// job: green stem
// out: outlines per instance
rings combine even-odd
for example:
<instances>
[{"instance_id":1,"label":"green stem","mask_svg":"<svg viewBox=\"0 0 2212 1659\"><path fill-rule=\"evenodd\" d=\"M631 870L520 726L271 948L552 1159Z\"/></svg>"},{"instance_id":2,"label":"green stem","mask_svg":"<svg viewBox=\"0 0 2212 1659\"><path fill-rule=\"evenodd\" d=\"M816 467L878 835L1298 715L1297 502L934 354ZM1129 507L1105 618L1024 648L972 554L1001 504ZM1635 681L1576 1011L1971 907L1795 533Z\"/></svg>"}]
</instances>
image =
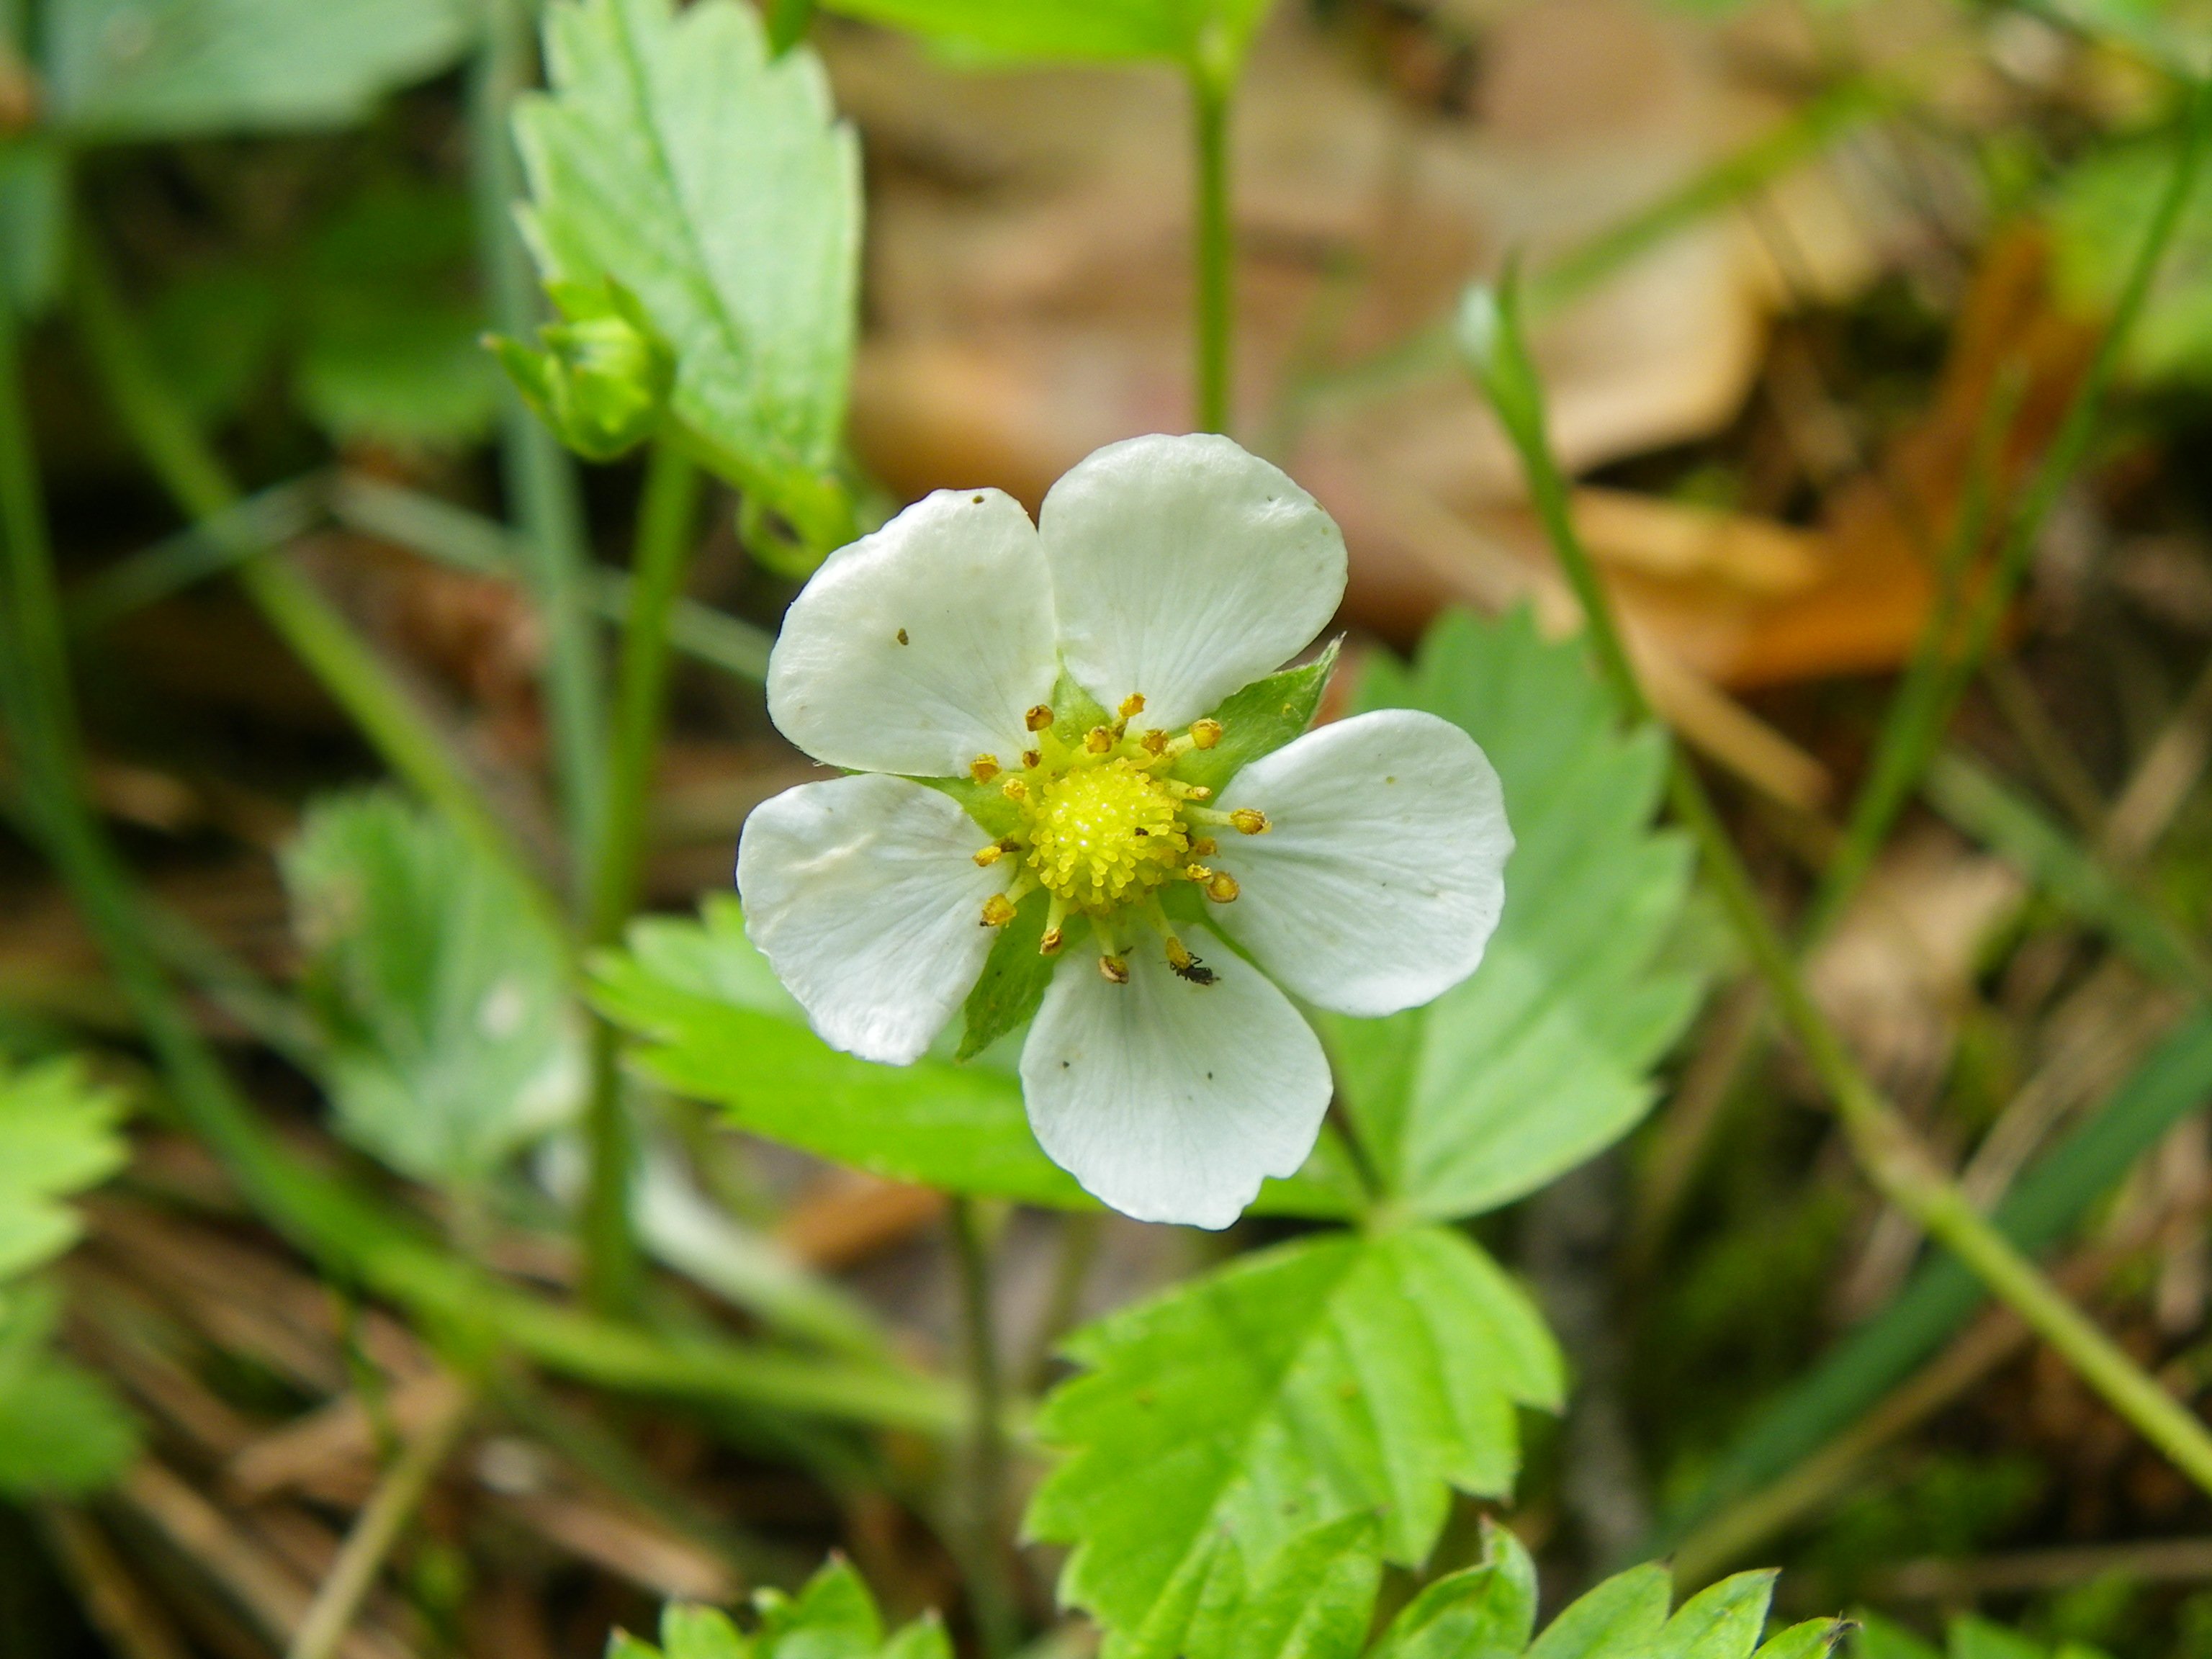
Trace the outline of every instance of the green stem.
<instances>
[{"instance_id":1,"label":"green stem","mask_svg":"<svg viewBox=\"0 0 2212 1659\"><path fill-rule=\"evenodd\" d=\"M655 445L650 454L635 546L633 579L621 659L607 807L591 896L588 939L596 945L615 942L635 904L644 861L647 806L665 705L671 654L670 626L693 550L701 482L697 467L672 446ZM629 1209L635 1156L615 1029L602 1021L593 1034L592 1085L584 1127L589 1164L580 1216L586 1301L603 1314L625 1314L634 1305L640 1279L639 1252Z\"/></svg>"},{"instance_id":2,"label":"green stem","mask_svg":"<svg viewBox=\"0 0 2212 1659\"><path fill-rule=\"evenodd\" d=\"M587 905L605 826L607 745L602 664L596 623L590 614L591 558L574 467L569 457L511 386L503 386L501 420L502 467L523 533L526 579L542 617L546 643L546 696L558 793L570 840L571 879L580 910ZM522 0L483 0L483 33L469 80L470 164L478 257L489 281L492 314L498 330L513 338L530 339L539 316L537 283L512 217L520 187L509 121L513 101L531 79L534 65L530 18Z\"/></svg>"},{"instance_id":3,"label":"green stem","mask_svg":"<svg viewBox=\"0 0 2212 1659\"><path fill-rule=\"evenodd\" d=\"M969 1382L969 1486L965 1503L970 1589L982 1646L988 1659L1002 1659L1019 1644L1019 1615L1006 1540L1008 1454L1005 1434L1005 1392L994 1320L989 1246L973 1200L956 1195L950 1213L959 1271L965 1355Z\"/></svg>"},{"instance_id":4,"label":"green stem","mask_svg":"<svg viewBox=\"0 0 2212 1659\"><path fill-rule=\"evenodd\" d=\"M87 236L80 238L71 293L74 320L90 362L113 410L161 483L183 511L213 533L241 544L236 578L264 617L355 722L389 766L473 841L536 886L528 861L486 808L473 781L435 726L335 608L266 544L241 544L250 532L234 512L244 498L217 455L155 368L124 312L112 275Z\"/></svg>"},{"instance_id":5,"label":"green stem","mask_svg":"<svg viewBox=\"0 0 2212 1659\"><path fill-rule=\"evenodd\" d=\"M1763 908L1750 876L1698 776L1678 745L1671 752L1669 803L1699 846L1709 879L1759 975L1827 1096L1857 1162L1881 1194L1945 1247L2060 1354L2109 1405L2203 1488L2212 1492L2212 1434L2057 1291L2028 1259L1963 1196L1859 1068L1808 991L1790 947ZM1540 389L1521 337L1510 297L1481 317L1473 343L1475 368L1521 459L1540 520L1583 611L1589 647L1625 722L1640 727L1654 718L1597 572L1571 520L1568 488L1547 441Z\"/></svg>"},{"instance_id":6,"label":"green stem","mask_svg":"<svg viewBox=\"0 0 2212 1659\"><path fill-rule=\"evenodd\" d=\"M1193 108L1195 171L1195 338L1194 425L1200 431L1224 433L1229 429L1234 300L1234 260L1230 203L1228 130L1232 88L1231 74L1202 62L1193 65L1189 76Z\"/></svg>"},{"instance_id":7,"label":"green stem","mask_svg":"<svg viewBox=\"0 0 2212 1659\"><path fill-rule=\"evenodd\" d=\"M2022 581L2049 516L2087 450L2123 349L2196 186L2212 125L2212 82L2193 88L2176 163L2086 372L2069 401L2060 425L2002 529L1990 568L1966 612L1963 637L1951 647L1956 618L1939 605L1923 633L1911 667L1885 719L1864 783L1853 805L1839 854L1825 873L1808 910L1803 938L1814 943L1833 924L1920 784L1960 700L1985 659ZM1963 502L1948 557L1970 558L1983 535L1982 514Z\"/></svg>"},{"instance_id":8,"label":"green stem","mask_svg":"<svg viewBox=\"0 0 2212 1659\"><path fill-rule=\"evenodd\" d=\"M441 1250L362 1198L351 1186L295 1158L264 1130L164 975L143 922L143 906L85 792L51 552L16 364L13 319L0 307L0 701L30 823L67 886L136 1016L184 1122L223 1165L249 1205L327 1272L404 1307L423 1326L470 1346L508 1348L552 1370L602 1387L719 1401L730 1405L951 1434L960 1421L958 1398L939 1381L883 1366L820 1362L710 1338L665 1337L553 1305Z\"/></svg>"}]
</instances>

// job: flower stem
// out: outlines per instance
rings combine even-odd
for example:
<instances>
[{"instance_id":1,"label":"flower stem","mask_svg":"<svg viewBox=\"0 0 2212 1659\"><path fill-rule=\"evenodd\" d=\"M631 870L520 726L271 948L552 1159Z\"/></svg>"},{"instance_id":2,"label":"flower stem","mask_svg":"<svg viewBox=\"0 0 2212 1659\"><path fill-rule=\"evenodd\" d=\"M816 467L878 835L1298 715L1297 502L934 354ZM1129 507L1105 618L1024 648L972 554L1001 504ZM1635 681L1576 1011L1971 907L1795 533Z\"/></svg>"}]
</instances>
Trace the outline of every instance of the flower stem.
<instances>
[{"instance_id":1,"label":"flower stem","mask_svg":"<svg viewBox=\"0 0 2212 1659\"><path fill-rule=\"evenodd\" d=\"M556 778L569 842L571 880L580 911L589 902L608 806L606 720L598 625L589 612L591 560L574 465L553 435L504 382L501 388L501 434L503 470L520 526L526 578L541 616L547 645L546 689ZM518 0L484 0L482 39L471 69L468 89L471 181L478 258L487 278L494 323L510 338L528 339L539 316L537 284L513 219L520 179L508 120L514 100L532 76L533 55L528 9Z\"/></svg>"},{"instance_id":2,"label":"flower stem","mask_svg":"<svg viewBox=\"0 0 2212 1659\"><path fill-rule=\"evenodd\" d=\"M1018 1646L1019 1617L1006 1539L1008 1454L1005 1427L1005 1395L993 1316L990 1254L974 1200L956 1195L949 1214L958 1263L965 1351L970 1394L968 1484L965 1504L970 1589L981 1645L988 1659L1002 1659Z\"/></svg>"},{"instance_id":3,"label":"flower stem","mask_svg":"<svg viewBox=\"0 0 2212 1659\"><path fill-rule=\"evenodd\" d=\"M235 565L236 578L261 613L355 722L389 766L471 840L537 889L537 879L529 862L486 807L466 769L410 694L328 601L266 544L255 544ZM112 276L88 234L78 239L70 293L76 330L108 401L156 477L184 513L227 540L247 533L234 511L244 498L217 455L154 366L124 311Z\"/></svg>"},{"instance_id":4,"label":"flower stem","mask_svg":"<svg viewBox=\"0 0 2212 1659\"><path fill-rule=\"evenodd\" d=\"M696 465L670 445L656 445L650 453L635 544L634 569L620 664L607 804L591 897L587 938L593 945L615 942L636 902L643 860L647 805L666 701L670 659L670 623L692 553L701 479ZM615 1029L602 1019L594 1028L591 1093L584 1132L590 1162L580 1217L586 1301L603 1314L625 1313L634 1303L639 1277L638 1250L629 1213L635 1155Z\"/></svg>"},{"instance_id":5,"label":"flower stem","mask_svg":"<svg viewBox=\"0 0 2212 1659\"><path fill-rule=\"evenodd\" d=\"M1195 173L1195 325L1194 426L1199 431L1228 432L1234 307L1234 265L1230 201L1228 133L1232 88L1230 73L1201 60L1190 67Z\"/></svg>"},{"instance_id":6,"label":"flower stem","mask_svg":"<svg viewBox=\"0 0 2212 1659\"><path fill-rule=\"evenodd\" d=\"M1829 1098L1856 1159L1880 1193L1954 1255L2081 1375L2108 1404L2203 1489L2212 1492L2212 1433L2054 1288L2040 1271L1965 1198L1860 1069L1807 990L1790 949L1761 905L1752 879L1698 775L1678 745L1671 752L1669 803L1699 846L1709 878L1753 964ZM1546 438L1540 389L1522 341L1510 289L1500 302L1471 307L1468 332L1474 368L1519 454L1540 520L1584 613L1586 638L1624 720L1637 726L1650 721L1652 712L1594 564L1571 520L1568 489Z\"/></svg>"}]
</instances>

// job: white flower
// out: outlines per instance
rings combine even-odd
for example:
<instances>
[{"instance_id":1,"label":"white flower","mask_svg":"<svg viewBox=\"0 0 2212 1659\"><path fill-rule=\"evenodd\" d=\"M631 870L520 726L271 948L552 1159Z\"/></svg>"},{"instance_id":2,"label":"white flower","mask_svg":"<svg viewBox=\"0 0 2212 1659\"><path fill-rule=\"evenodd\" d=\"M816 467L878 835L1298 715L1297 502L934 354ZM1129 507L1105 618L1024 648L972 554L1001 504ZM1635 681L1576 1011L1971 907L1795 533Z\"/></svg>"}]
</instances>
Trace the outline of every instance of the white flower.
<instances>
[{"instance_id":1,"label":"white flower","mask_svg":"<svg viewBox=\"0 0 2212 1659\"><path fill-rule=\"evenodd\" d=\"M1214 799L1180 775L1224 735L1208 711L1305 647L1331 617L1345 589L1346 554L1335 524L1287 476L1222 437L1153 435L1102 448L1054 484L1034 526L1018 502L997 490L935 493L828 560L790 609L769 665L769 708L780 730L817 760L858 775L793 788L753 811L737 862L748 932L828 1042L873 1061L912 1062L961 1007L1019 903L1046 906L1043 950L1060 956L1026 1040L1020 1068L1030 1122L1045 1152L1105 1203L1139 1218L1225 1227L1270 1177L1294 1174L1311 1149L1333 1091L1321 1042L1283 990L1325 1009L1375 1017L1426 1002L1474 970L1499 915L1510 836L1495 771L1460 728L1425 713L1384 710L1319 728L1244 766ZM969 779L972 817L954 794L915 778ZM1069 704L1089 698L1097 725L1071 723Z\"/></svg>"}]
</instances>

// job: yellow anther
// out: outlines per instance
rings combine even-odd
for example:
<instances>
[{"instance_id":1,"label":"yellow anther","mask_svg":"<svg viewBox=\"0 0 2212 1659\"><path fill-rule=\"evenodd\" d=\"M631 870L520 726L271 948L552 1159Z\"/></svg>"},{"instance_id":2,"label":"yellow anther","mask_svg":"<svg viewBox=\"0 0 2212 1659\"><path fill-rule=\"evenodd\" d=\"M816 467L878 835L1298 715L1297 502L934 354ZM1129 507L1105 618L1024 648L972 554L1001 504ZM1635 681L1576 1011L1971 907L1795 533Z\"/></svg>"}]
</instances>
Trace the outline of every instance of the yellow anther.
<instances>
[{"instance_id":1,"label":"yellow anther","mask_svg":"<svg viewBox=\"0 0 2212 1659\"><path fill-rule=\"evenodd\" d=\"M1176 935L1170 933L1164 939L1165 952L1171 968L1180 974L1188 969L1194 959Z\"/></svg>"},{"instance_id":2,"label":"yellow anther","mask_svg":"<svg viewBox=\"0 0 2212 1659\"><path fill-rule=\"evenodd\" d=\"M982 753L977 755L970 763L969 771L972 779L978 784L987 783L1002 769L995 754Z\"/></svg>"},{"instance_id":3,"label":"yellow anther","mask_svg":"<svg viewBox=\"0 0 2212 1659\"><path fill-rule=\"evenodd\" d=\"M1006 799L1018 802L1024 800L1028 794L1027 786L1020 776L1008 776L1001 786L1001 792Z\"/></svg>"},{"instance_id":4,"label":"yellow anther","mask_svg":"<svg viewBox=\"0 0 2212 1659\"><path fill-rule=\"evenodd\" d=\"M1211 880L1215 873L1202 864L1193 862L1186 866L1183 872L1184 878L1197 884L1203 884Z\"/></svg>"},{"instance_id":5,"label":"yellow anther","mask_svg":"<svg viewBox=\"0 0 2212 1659\"><path fill-rule=\"evenodd\" d=\"M999 844L994 843L981 849L972 855L974 863L981 867L987 867L997 862L1003 855L1006 849Z\"/></svg>"},{"instance_id":6,"label":"yellow anther","mask_svg":"<svg viewBox=\"0 0 2212 1659\"><path fill-rule=\"evenodd\" d=\"M1048 913L1045 929L1040 941L1040 953L1048 956L1056 954L1061 948L1065 940L1064 923L1069 907L1066 900L1056 892L1051 899Z\"/></svg>"},{"instance_id":7,"label":"yellow anther","mask_svg":"<svg viewBox=\"0 0 2212 1659\"><path fill-rule=\"evenodd\" d=\"M1194 722L1189 729L1189 734L1195 747L1203 750L1210 750L1217 745L1224 734L1224 727L1221 722L1214 719L1206 718Z\"/></svg>"},{"instance_id":8,"label":"yellow anther","mask_svg":"<svg viewBox=\"0 0 2212 1659\"><path fill-rule=\"evenodd\" d=\"M1267 833L1273 826L1264 811L1255 808L1246 807L1234 811L1229 816L1230 821L1238 831L1248 836Z\"/></svg>"},{"instance_id":9,"label":"yellow anther","mask_svg":"<svg viewBox=\"0 0 2212 1659\"><path fill-rule=\"evenodd\" d=\"M1170 794L1178 799L1196 801L1209 799L1213 792L1208 786L1189 784L1170 779L1164 781L1161 787Z\"/></svg>"},{"instance_id":10,"label":"yellow anther","mask_svg":"<svg viewBox=\"0 0 2212 1659\"><path fill-rule=\"evenodd\" d=\"M1030 769L1035 769L1042 764L1042 757L1040 750L1033 749L1024 750L1022 757L1022 762L1024 768Z\"/></svg>"},{"instance_id":11,"label":"yellow anther","mask_svg":"<svg viewBox=\"0 0 2212 1659\"><path fill-rule=\"evenodd\" d=\"M1207 899L1217 903L1226 903L1235 901L1238 896L1241 890L1235 878L1225 872L1217 872L1205 882L1202 890Z\"/></svg>"},{"instance_id":12,"label":"yellow anther","mask_svg":"<svg viewBox=\"0 0 2212 1659\"><path fill-rule=\"evenodd\" d=\"M1201 858L1212 856L1218 852L1218 844L1212 837L1203 836L1192 839L1189 849L1193 854Z\"/></svg>"},{"instance_id":13,"label":"yellow anther","mask_svg":"<svg viewBox=\"0 0 2212 1659\"><path fill-rule=\"evenodd\" d=\"M1146 700L1142 694L1133 692L1119 705L1118 714L1125 720L1143 711L1146 706Z\"/></svg>"},{"instance_id":14,"label":"yellow anther","mask_svg":"<svg viewBox=\"0 0 2212 1659\"><path fill-rule=\"evenodd\" d=\"M1103 755L1108 753L1113 747L1115 740L1114 733L1105 726L1091 728L1085 739L1085 749L1091 754Z\"/></svg>"},{"instance_id":15,"label":"yellow anther","mask_svg":"<svg viewBox=\"0 0 2212 1659\"><path fill-rule=\"evenodd\" d=\"M981 925L996 927L1003 926L1013 919L1016 913L1016 906L1005 895L994 895L986 900L981 910Z\"/></svg>"},{"instance_id":16,"label":"yellow anther","mask_svg":"<svg viewBox=\"0 0 2212 1659\"><path fill-rule=\"evenodd\" d=\"M1140 746L1150 755L1158 757L1164 755L1170 746L1169 735L1164 731L1154 727L1144 732L1139 739Z\"/></svg>"},{"instance_id":17,"label":"yellow anther","mask_svg":"<svg viewBox=\"0 0 2212 1659\"><path fill-rule=\"evenodd\" d=\"M1099 971L1104 979L1113 984L1124 985L1128 982L1130 975L1126 960L1117 955L1102 954L1098 960Z\"/></svg>"},{"instance_id":18,"label":"yellow anther","mask_svg":"<svg viewBox=\"0 0 2212 1659\"><path fill-rule=\"evenodd\" d=\"M1032 732L1043 732L1054 723L1054 714L1049 706L1041 704L1033 707L1027 711L1024 720L1025 728Z\"/></svg>"}]
</instances>

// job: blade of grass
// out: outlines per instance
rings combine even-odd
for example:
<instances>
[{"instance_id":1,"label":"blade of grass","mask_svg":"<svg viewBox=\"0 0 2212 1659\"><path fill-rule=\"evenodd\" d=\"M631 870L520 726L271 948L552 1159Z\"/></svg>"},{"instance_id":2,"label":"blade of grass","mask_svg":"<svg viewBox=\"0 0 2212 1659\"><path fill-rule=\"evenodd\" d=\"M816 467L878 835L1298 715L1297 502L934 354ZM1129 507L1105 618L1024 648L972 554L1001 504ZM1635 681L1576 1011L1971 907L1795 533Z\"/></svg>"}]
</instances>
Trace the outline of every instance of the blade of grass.
<instances>
[{"instance_id":1,"label":"blade of grass","mask_svg":"<svg viewBox=\"0 0 2212 1659\"><path fill-rule=\"evenodd\" d=\"M121 561L75 586L66 599L68 620L72 631L88 633L107 628L131 613L173 596L204 580L227 574L262 549L280 545L311 531L323 520L328 477L319 472L275 485Z\"/></svg>"},{"instance_id":2,"label":"blade of grass","mask_svg":"<svg viewBox=\"0 0 2212 1659\"><path fill-rule=\"evenodd\" d=\"M404 1308L425 1328L466 1347L512 1350L550 1370L609 1389L690 1397L744 1407L896 1426L949 1437L964 1420L960 1395L939 1380L884 1366L819 1361L707 1336L665 1336L556 1306L452 1255L337 1178L301 1162L264 1130L171 987L146 933L142 902L85 793L59 605L15 355L13 319L0 310L0 705L21 779L25 811L135 1012L181 1119L225 1167L251 1206L341 1283L357 1285Z\"/></svg>"},{"instance_id":3,"label":"blade of grass","mask_svg":"<svg viewBox=\"0 0 2212 1659\"><path fill-rule=\"evenodd\" d=\"M389 766L470 838L521 876L532 891L539 885L529 860L488 809L475 783L440 731L334 607L268 544L236 537L235 576L259 611L353 720ZM73 321L106 398L143 458L176 504L210 533L231 540L235 531L218 529L243 498L218 456L158 373L125 315L111 275L88 238L79 238L71 295Z\"/></svg>"},{"instance_id":4,"label":"blade of grass","mask_svg":"<svg viewBox=\"0 0 2212 1659\"><path fill-rule=\"evenodd\" d=\"M1829 1101L1856 1163L1883 1197L1917 1224L2042 1337L2108 1405L2201 1488L2212 1492L2212 1433L2051 1285L2021 1249L1968 1202L1860 1069L1806 988L1793 955L1763 907L1751 878L1698 775L1677 747L1671 754L1668 797L1674 811L1698 842L1712 889ZM1473 292L1462 317L1462 340L1469 362L1520 456L1540 519L1584 611L1586 639L1625 722L1641 726L1653 717L1595 567L1571 524L1567 485L1548 447L1540 386L1520 332L1510 285L1499 295Z\"/></svg>"},{"instance_id":5,"label":"blade of grass","mask_svg":"<svg viewBox=\"0 0 2212 1659\"><path fill-rule=\"evenodd\" d=\"M599 641L588 614L591 558L574 462L502 376L501 429L503 470L522 528L526 579L540 612L546 640L546 691L558 792L569 839L572 893L580 915L587 907L606 811L607 724ZM482 32L468 82L469 161L478 258L487 280L495 326L507 338L529 339L540 319L538 285L513 217L520 184L510 125L513 102L535 73L531 8L520 0L483 0Z\"/></svg>"}]
</instances>

